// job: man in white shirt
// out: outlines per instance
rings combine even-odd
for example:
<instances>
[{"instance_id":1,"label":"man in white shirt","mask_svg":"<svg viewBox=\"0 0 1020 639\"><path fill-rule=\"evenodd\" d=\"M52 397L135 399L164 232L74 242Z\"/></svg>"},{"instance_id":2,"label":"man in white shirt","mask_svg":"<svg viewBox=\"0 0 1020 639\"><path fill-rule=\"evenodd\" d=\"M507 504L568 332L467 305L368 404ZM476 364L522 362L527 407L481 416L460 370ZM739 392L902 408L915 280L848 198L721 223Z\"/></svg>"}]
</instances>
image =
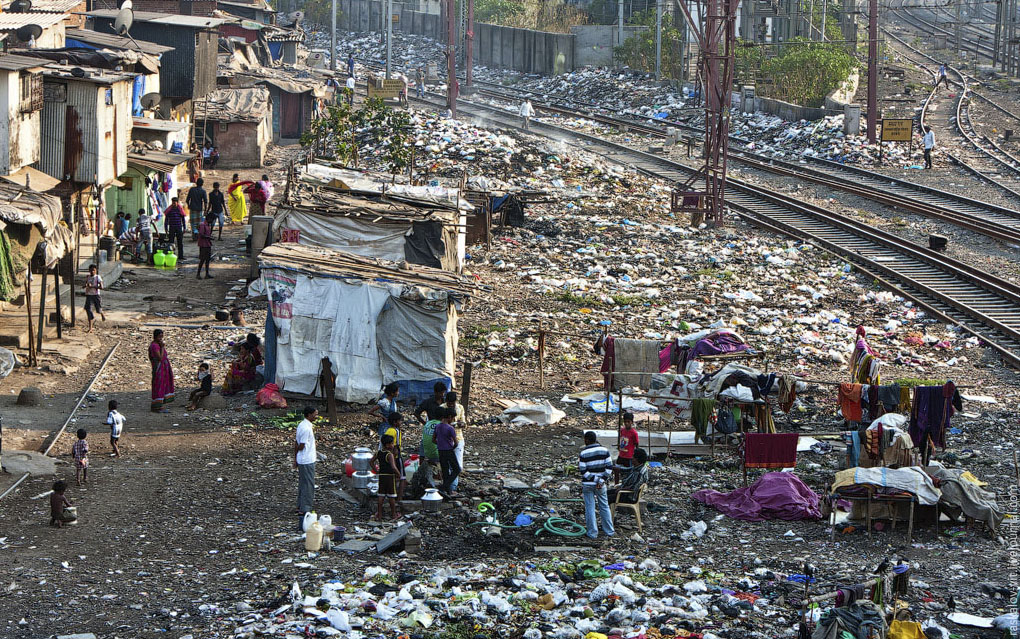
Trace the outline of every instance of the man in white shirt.
<instances>
[{"instance_id":1,"label":"man in white shirt","mask_svg":"<svg viewBox=\"0 0 1020 639\"><path fill-rule=\"evenodd\" d=\"M306 406L303 411L304 418L297 428L295 439L294 456L294 464L298 471L298 513L302 516L306 513L314 510L316 448L313 423L318 416L318 410L310 406Z\"/></svg>"},{"instance_id":2,"label":"man in white shirt","mask_svg":"<svg viewBox=\"0 0 1020 639\"><path fill-rule=\"evenodd\" d=\"M355 79L353 75L352 75L347 78L346 83L347 94L348 104L353 105L354 100L354 96L356 85Z\"/></svg>"},{"instance_id":3,"label":"man in white shirt","mask_svg":"<svg viewBox=\"0 0 1020 639\"><path fill-rule=\"evenodd\" d=\"M932 154L935 143L935 137L932 129L928 128L923 137L923 152L926 169L932 169Z\"/></svg>"},{"instance_id":4,"label":"man in white shirt","mask_svg":"<svg viewBox=\"0 0 1020 639\"><path fill-rule=\"evenodd\" d=\"M529 99L525 99L520 108L520 115L523 120L523 130L530 131L530 119L534 116L535 112L534 108Z\"/></svg>"}]
</instances>

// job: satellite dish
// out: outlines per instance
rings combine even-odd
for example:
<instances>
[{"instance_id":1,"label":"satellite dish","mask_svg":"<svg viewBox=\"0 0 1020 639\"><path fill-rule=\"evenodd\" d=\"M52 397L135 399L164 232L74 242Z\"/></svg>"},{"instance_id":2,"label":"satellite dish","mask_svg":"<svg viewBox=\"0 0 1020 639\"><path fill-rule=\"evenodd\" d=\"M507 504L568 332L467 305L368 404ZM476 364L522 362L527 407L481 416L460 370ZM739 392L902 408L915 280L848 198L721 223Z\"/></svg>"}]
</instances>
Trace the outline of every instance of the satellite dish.
<instances>
[{"instance_id":1,"label":"satellite dish","mask_svg":"<svg viewBox=\"0 0 1020 639\"><path fill-rule=\"evenodd\" d=\"M86 73L85 70L79 67L73 67L70 72L72 76L80 78L86 77Z\"/></svg>"},{"instance_id":2,"label":"satellite dish","mask_svg":"<svg viewBox=\"0 0 1020 639\"><path fill-rule=\"evenodd\" d=\"M289 18L295 21L295 23L299 22L303 20L305 16L305 12L298 10L300 11L295 11L287 15Z\"/></svg>"},{"instance_id":3,"label":"satellite dish","mask_svg":"<svg viewBox=\"0 0 1020 639\"><path fill-rule=\"evenodd\" d=\"M42 27L36 24L29 24L21 27L16 30L16 35L19 40L23 42L27 42L34 38L38 38L42 35L43 31Z\"/></svg>"},{"instance_id":4,"label":"satellite dish","mask_svg":"<svg viewBox=\"0 0 1020 639\"><path fill-rule=\"evenodd\" d=\"M30 12L32 4L30 0L14 0L8 9L9 12L16 13L26 13Z\"/></svg>"},{"instance_id":5,"label":"satellite dish","mask_svg":"<svg viewBox=\"0 0 1020 639\"><path fill-rule=\"evenodd\" d=\"M119 0L118 5L118 10L127 8L128 10L133 8L132 4L132 0Z\"/></svg>"},{"instance_id":6,"label":"satellite dish","mask_svg":"<svg viewBox=\"0 0 1020 639\"><path fill-rule=\"evenodd\" d=\"M160 94L155 92L151 92L143 95L140 100L142 107L148 110L154 110L158 108L161 102L162 98Z\"/></svg>"},{"instance_id":7,"label":"satellite dish","mask_svg":"<svg viewBox=\"0 0 1020 639\"><path fill-rule=\"evenodd\" d=\"M114 21L114 29L116 33L123 36L128 34L133 22L133 13L130 7L125 7L119 11Z\"/></svg>"}]
</instances>

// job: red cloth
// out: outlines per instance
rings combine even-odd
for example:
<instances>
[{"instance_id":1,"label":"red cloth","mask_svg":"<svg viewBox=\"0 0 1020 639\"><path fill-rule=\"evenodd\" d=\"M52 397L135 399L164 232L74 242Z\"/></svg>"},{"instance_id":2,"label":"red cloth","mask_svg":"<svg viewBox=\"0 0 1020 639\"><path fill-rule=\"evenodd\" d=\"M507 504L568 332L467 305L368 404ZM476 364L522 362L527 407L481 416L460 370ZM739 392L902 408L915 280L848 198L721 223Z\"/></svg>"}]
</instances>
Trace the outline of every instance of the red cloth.
<instances>
[{"instance_id":1,"label":"red cloth","mask_svg":"<svg viewBox=\"0 0 1020 639\"><path fill-rule=\"evenodd\" d=\"M744 466L750 468L783 468L796 466L797 450L799 435L795 433L746 433L745 438Z\"/></svg>"},{"instance_id":2,"label":"red cloth","mask_svg":"<svg viewBox=\"0 0 1020 639\"><path fill-rule=\"evenodd\" d=\"M619 453L619 457L626 459L633 459L634 451L639 442L638 433L635 428L626 429L621 427L619 435L621 442L621 447Z\"/></svg>"},{"instance_id":3,"label":"red cloth","mask_svg":"<svg viewBox=\"0 0 1020 639\"><path fill-rule=\"evenodd\" d=\"M841 383L839 387L838 396L841 409L845 420L852 422L859 422L862 418L861 398L862 388L861 384Z\"/></svg>"},{"instance_id":4,"label":"red cloth","mask_svg":"<svg viewBox=\"0 0 1020 639\"><path fill-rule=\"evenodd\" d=\"M613 376L612 374L615 369L615 338L607 335L599 338L598 346L604 353L604 358L600 370L603 374L604 379L605 389L611 390L613 382Z\"/></svg>"}]
</instances>

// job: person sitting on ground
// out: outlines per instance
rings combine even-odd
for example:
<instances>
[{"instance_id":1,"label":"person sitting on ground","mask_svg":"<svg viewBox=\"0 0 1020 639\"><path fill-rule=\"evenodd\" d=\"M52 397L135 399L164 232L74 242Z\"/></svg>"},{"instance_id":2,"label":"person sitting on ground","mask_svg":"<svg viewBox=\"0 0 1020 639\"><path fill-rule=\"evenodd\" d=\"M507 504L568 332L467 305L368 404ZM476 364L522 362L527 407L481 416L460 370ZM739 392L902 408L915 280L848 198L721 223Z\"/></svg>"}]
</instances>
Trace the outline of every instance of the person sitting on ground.
<instances>
[{"instance_id":1,"label":"person sitting on ground","mask_svg":"<svg viewBox=\"0 0 1020 639\"><path fill-rule=\"evenodd\" d=\"M445 395L448 389L446 383L442 381L439 381L434 384L434 394L416 407L413 414L418 421L423 424L427 421L438 420L445 408ZM423 419L422 413L426 413L427 419Z\"/></svg>"},{"instance_id":2,"label":"person sitting on ground","mask_svg":"<svg viewBox=\"0 0 1020 639\"><path fill-rule=\"evenodd\" d=\"M436 466L435 462L421 455L417 469L413 474L408 485L406 496L411 499L420 499L425 493L427 489L436 487L435 478L435 472Z\"/></svg>"},{"instance_id":3,"label":"person sitting on ground","mask_svg":"<svg viewBox=\"0 0 1020 639\"><path fill-rule=\"evenodd\" d=\"M115 400L110 400L108 404L108 413L106 423L110 426L111 430L110 442L114 457L120 458L119 444L119 440L122 434L125 419L123 415L118 412L118 402Z\"/></svg>"},{"instance_id":4,"label":"person sitting on ground","mask_svg":"<svg viewBox=\"0 0 1020 639\"><path fill-rule=\"evenodd\" d=\"M649 476L647 463L647 452L642 448L635 448L631 466L622 469L623 475L622 481L619 486L608 490L607 497L610 504L615 503L619 494L619 502L632 504L637 503L637 498L641 487L648 483Z\"/></svg>"},{"instance_id":5,"label":"person sitting on ground","mask_svg":"<svg viewBox=\"0 0 1020 639\"><path fill-rule=\"evenodd\" d=\"M87 483L87 472L89 464L88 456L89 448L86 438L88 433L85 429L81 428L77 430L77 440L72 447L72 456L75 462L76 474L76 481L78 486L82 486L84 482Z\"/></svg>"},{"instance_id":6,"label":"person sitting on ground","mask_svg":"<svg viewBox=\"0 0 1020 639\"><path fill-rule=\"evenodd\" d=\"M62 480L58 480L53 484L50 499L51 517L50 526L63 527L63 525L75 522L77 518L75 514L69 509L73 506L65 494L68 486L66 482Z\"/></svg>"},{"instance_id":7,"label":"person sitting on ground","mask_svg":"<svg viewBox=\"0 0 1020 639\"><path fill-rule=\"evenodd\" d=\"M398 520L401 515L397 505L397 480L399 473L394 447L394 438L389 435L383 435L380 440L381 448L373 461L373 471L377 473L379 482L378 487L377 512L374 519L381 522L384 500L389 499L391 515L394 521Z\"/></svg>"},{"instance_id":8,"label":"person sitting on ground","mask_svg":"<svg viewBox=\"0 0 1020 639\"><path fill-rule=\"evenodd\" d=\"M119 238L124 231L127 226L125 219L125 214L122 212L118 212L115 217L113 221L113 231L114 237Z\"/></svg>"},{"instance_id":9,"label":"person sitting on ground","mask_svg":"<svg viewBox=\"0 0 1020 639\"><path fill-rule=\"evenodd\" d=\"M196 378L200 386L191 392L186 410L193 411L197 409L199 403L202 399L211 395L212 391L212 378L208 363L202 362L199 366L196 374Z\"/></svg>"},{"instance_id":10,"label":"person sitting on ground","mask_svg":"<svg viewBox=\"0 0 1020 639\"><path fill-rule=\"evenodd\" d=\"M369 411L369 415L378 415L381 419L379 426L379 434L381 435L388 423L389 416L398 411L397 404L397 398L399 394L399 384L395 382L391 382L384 387L383 391L383 395Z\"/></svg>"},{"instance_id":11,"label":"person sitting on ground","mask_svg":"<svg viewBox=\"0 0 1020 639\"><path fill-rule=\"evenodd\" d=\"M252 389L257 385L257 369L263 362L261 351L260 340L255 334L249 334L245 342L241 343L238 348L238 355L232 364L223 384L223 394L228 395Z\"/></svg>"}]
</instances>

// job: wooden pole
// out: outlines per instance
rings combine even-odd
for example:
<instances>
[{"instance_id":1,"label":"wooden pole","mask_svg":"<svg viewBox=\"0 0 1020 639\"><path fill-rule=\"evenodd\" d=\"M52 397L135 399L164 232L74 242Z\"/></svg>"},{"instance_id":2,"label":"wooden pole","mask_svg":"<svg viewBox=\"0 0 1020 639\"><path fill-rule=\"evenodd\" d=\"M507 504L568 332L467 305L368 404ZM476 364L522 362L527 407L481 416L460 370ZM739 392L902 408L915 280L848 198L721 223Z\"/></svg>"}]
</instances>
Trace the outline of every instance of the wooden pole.
<instances>
[{"instance_id":1,"label":"wooden pole","mask_svg":"<svg viewBox=\"0 0 1020 639\"><path fill-rule=\"evenodd\" d=\"M43 344L43 339L45 312L45 305L47 278L48 271L44 268L42 275L41 289L40 294L39 309L37 342L37 352L41 352Z\"/></svg>"},{"instance_id":2,"label":"wooden pole","mask_svg":"<svg viewBox=\"0 0 1020 639\"><path fill-rule=\"evenodd\" d=\"M55 275L56 315L57 338L62 340L62 312L60 292L60 287L61 285L59 271L59 264L54 274Z\"/></svg>"},{"instance_id":3,"label":"wooden pole","mask_svg":"<svg viewBox=\"0 0 1020 639\"><path fill-rule=\"evenodd\" d=\"M336 389L336 378L332 370L332 364L329 357L323 357L321 361L321 384L325 400L326 400L328 416L331 427L337 427L339 424L335 391Z\"/></svg>"},{"instance_id":4,"label":"wooden pole","mask_svg":"<svg viewBox=\"0 0 1020 639\"><path fill-rule=\"evenodd\" d=\"M545 369L545 340L546 334L544 330L540 330L538 340L539 378L540 376L540 388L544 390L545 386L544 367Z\"/></svg>"},{"instance_id":5,"label":"wooden pole","mask_svg":"<svg viewBox=\"0 0 1020 639\"><path fill-rule=\"evenodd\" d=\"M31 282L32 278L30 269L25 282L26 307L28 318L28 331L29 353L29 366L33 367L37 366L37 356L34 335L31 296Z\"/></svg>"},{"instance_id":6,"label":"wooden pole","mask_svg":"<svg viewBox=\"0 0 1020 639\"><path fill-rule=\"evenodd\" d=\"M469 413L471 382L473 367L473 362L465 362L464 367L461 389L461 402L465 411L465 416Z\"/></svg>"}]
</instances>

